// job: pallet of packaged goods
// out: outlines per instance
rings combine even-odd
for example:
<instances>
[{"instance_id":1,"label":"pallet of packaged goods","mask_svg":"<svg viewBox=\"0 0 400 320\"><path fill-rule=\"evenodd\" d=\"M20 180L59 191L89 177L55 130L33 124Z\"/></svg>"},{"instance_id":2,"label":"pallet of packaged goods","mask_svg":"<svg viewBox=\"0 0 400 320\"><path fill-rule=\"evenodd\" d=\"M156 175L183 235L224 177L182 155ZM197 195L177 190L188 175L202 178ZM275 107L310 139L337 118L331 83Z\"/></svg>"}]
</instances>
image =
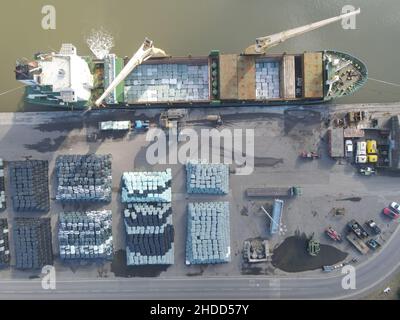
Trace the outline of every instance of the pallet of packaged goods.
<instances>
[{"instance_id":1,"label":"pallet of packaged goods","mask_svg":"<svg viewBox=\"0 0 400 320\"><path fill-rule=\"evenodd\" d=\"M48 161L30 160L28 161L14 161L9 163L10 178L12 193L12 199L14 210L25 212L48 212L50 208L49 188L48 167Z\"/></svg>"},{"instance_id":2,"label":"pallet of packaged goods","mask_svg":"<svg viewBox=\"0 0 400 320\"><path fill-rule=\"evenodd\" d=\"M112 155L60 155L56 161L56 172L58 184L57 191L56 200L63 202L111 202L112 192Z\"/></svg>"},{"instance_id":3,"label":"pallet of packaged goods","mask_svg":"<svg viewBox=\"0 0 400 320\"><path fill-rule=\"evenodd\" d=\"M188 208L187 243L186 244L186 265L209 264L214 264L227 263L231 261L230 230L229 202L206 202L204 203L189 203Z\"/></svg>"}]
</instances>

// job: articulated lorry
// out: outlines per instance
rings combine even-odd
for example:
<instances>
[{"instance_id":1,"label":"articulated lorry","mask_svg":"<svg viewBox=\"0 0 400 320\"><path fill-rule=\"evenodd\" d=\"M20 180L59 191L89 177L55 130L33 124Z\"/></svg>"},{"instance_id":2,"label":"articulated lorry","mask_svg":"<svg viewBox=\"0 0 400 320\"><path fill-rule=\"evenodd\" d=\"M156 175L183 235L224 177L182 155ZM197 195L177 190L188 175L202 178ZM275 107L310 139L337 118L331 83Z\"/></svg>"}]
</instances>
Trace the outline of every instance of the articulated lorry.
<instances>
[{"instance_id":1,"label":"articulated lorry","mask_svg":"<svg viewBox=\"0 0 400 320\"><path fill-rule=\"evenodd\" d=\"M300 187L262 187L260 188L247 188L246 193L247 197L256 197L260 198L271 197L294 197L299 196L303 193Z\"/></svg>"}]
</instances>

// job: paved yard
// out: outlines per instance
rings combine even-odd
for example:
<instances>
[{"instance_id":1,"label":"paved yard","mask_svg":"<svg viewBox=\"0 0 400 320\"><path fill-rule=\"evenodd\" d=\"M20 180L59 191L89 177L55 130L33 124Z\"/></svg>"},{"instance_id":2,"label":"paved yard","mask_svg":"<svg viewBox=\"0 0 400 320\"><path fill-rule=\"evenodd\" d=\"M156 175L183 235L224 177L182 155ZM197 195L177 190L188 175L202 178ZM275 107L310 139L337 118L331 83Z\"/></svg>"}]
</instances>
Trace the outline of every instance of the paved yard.
<instances>
[{"instance_id":1,"label":"paved yard","mask_svg":"<svg viewBox=\"0 0 400 320\"><path fill-rule=\"evenodd\" d=\"M105 113L88 113L83 116L79 113L3 114L0 120L0 155L5 161L21 160L25 157L48 160L50 165L51 187L51 199L55 197L54 163L58 154L112 153L113 157L113 202L103 207L113 211L113 230L115 250L123 250L125 246L124 230L119 193L122 172L130 170L153 170L171 167L173 171L173 201L175 236L175 263L161 276L204 275L240 275L242 271L242 259L241 252L244 239L256 237L269 238L267 219L259 208L268 202L246 199L244 192L248 187L263 186L299 186L303 188L303 196L286 201L283 222L287 229L285 234L277 235L271 239L271 247L279 245L286 237L299 233L312 234L323 243L333 244L324 234L324 229L330 225L343 232L348 221L354 218L361 223L374 218L383 230L381 244L386 241L395 228L395 223L389 224L379 212L391 201L398 200L398 179L389 177L361 177L347 162L338 163L327 156L326 130L319 112L291 112L284 114L278 107L270 112L238 115L233 113L224 115L225 122L224 129L255 129L255 168L253 174L247 176L231 175L230 194L224 197L200 196L188 196L185 191L185 172L183 164L150 166L146 165L146 147L145 134L132 133L121 137L105 137L94 142L87 142L87 134L97 131L97 121L107 119L136 119L135 113L126 111L112 111ZM228 264L204 267L184 265L186 233L186 206L189 201L229 201L231 210L231 232L232 262ZM103 266L81 266L73 268L61 265L57 260L57 270L67 273L78 272L81 277L100 277L104 271L111 277L110 264ZM56 224L58 212L75 208L51 201L51 209L47 216L52 216L54 252L58 252ZM298 157L300 151L320 148L322 158L314 161L304 161ZM0 278L17 277L29 277L32 273L13 270L0 271ZM348 242L344 241L337 247L362 260ZM6 210L0 217L8 217L11 225L13 217L22 216L12 211L10 199ZM259 265L266 273L280 274L284 272L273 269L269 263ZM345 216L335 217L332 213L332 208L345 208ZM208 127L204 124L194 125L188 122L187 126L196 130ZM146 112L146 116L154 122L158 111ZM192 119L199 119L205 111L192 112ZM24 216L39 216L35 214L24 214ZM219 154L222 150L211 150ZM93 209L102 206L89 206Z\"/></svg>"}]
</instances>

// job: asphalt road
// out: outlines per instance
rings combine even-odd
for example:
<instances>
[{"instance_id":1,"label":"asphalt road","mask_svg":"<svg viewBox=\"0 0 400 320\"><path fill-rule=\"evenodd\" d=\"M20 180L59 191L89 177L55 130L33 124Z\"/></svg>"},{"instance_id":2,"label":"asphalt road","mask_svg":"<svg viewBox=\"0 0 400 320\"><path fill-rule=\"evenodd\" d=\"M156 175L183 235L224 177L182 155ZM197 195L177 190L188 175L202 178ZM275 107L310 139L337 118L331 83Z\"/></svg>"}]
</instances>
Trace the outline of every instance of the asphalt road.
<instances>
[{"instance_id":1,"label":"asphalt road","mask_svg":"<svg viewBox=\"0 0 400 320\"><path fill-rule=\"evenodd\" d=\"M356 299L365 296L368 292L384 282L400 268L400 261L398 251L400 244L400 233L398 227L396 231L380 252L364 263L356 267L356 289L344 290L341 285L343 276L339 270L333 273L316 275L312 277L261 277L257 276L253 277L171 278L141 278L123 279L119 278L91 280L77 279L57 279L55 290L42 290L40 279L30 280L8 280L0 281L0 299L126 299L186 299L203 299L207 300L224 299Z\"/></svg>"}]
</instances>

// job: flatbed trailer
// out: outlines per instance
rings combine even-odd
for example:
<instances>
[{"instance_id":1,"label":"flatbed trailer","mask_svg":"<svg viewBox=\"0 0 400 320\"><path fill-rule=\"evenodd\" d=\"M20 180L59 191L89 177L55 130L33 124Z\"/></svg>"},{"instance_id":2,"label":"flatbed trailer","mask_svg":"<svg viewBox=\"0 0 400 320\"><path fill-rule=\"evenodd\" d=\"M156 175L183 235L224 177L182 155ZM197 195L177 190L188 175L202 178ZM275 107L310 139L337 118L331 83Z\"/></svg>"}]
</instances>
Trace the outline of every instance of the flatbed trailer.
<instances>
[{"instance_id":1,"label":"flatbed trailer","mask_svg":"<svg viewBox=\"0 0 400 320\"><path fill-rule=\"evenodd\" d=\"M260 188L248 188L246 191L246 195L249 197L256 197L260 198L271 197L293 197L301 195L301 188L297 187L264 187Z\"/></svg>"},{"instance_id":2,"label":"flatbed trailer","mask_svg":"<svg viewBox=\"0 0 400 320\"><path fill-rule=\"evenodd\" d=\"M368 247L363 241L353 234L351 234L351 233L347 235L346 238L360 253L364 255L368 253L370 249Z\"/></svg>"}]
</instances>

